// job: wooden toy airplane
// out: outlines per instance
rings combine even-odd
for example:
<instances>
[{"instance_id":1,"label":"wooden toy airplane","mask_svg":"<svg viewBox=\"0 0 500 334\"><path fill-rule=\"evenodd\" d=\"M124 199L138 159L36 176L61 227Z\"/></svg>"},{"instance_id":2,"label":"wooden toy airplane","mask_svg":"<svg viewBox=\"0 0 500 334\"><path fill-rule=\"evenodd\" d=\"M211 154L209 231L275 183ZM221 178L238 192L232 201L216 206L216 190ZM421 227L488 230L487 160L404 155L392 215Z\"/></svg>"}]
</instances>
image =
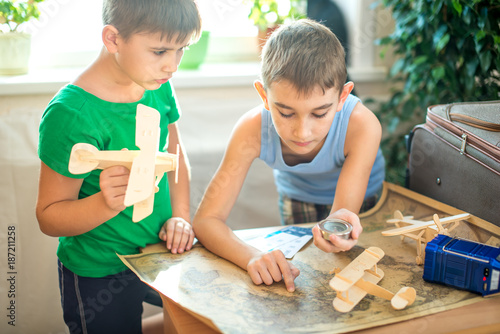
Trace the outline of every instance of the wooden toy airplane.
<instances>
[{"instance_id":1,"label":"wooden toy airplane","mask_svg":"<svg viewBox=\"0 0 500 334\"><path fill-rule=\"evenodd\" d=\"M102 169L119 165L124 166L130 170L130 174L124 202L126 206L134 205L132 221L137 222L152 214L154 203L154 194L158 191L157 187L165 172L176 171L175 182L178 182L179 146L176 154L158 152L159 140L159 130L160 114L153 108L138 103L136 118L136 146L141 149L137 151L122 150L118 151L100 151L93 145L86 143L78 143L73 146L69 163L69 171L74 174L80 174L87 173L95 169Z\"/></svg>"},{"instance_id":2,"label":"wooden toy airplane","mask_svg":"<svg viewBox=\"0 0 500 334\"><path fill-rule=\"evenodd\" d=\"M329 283L331 288L337 292L336 297L333 302L335 310L346 313L350 311L369 293L375 296L386 299L391 301L392 307L397 310L401 310L413 303L416 297L416 292L414 288L408 287L404 287L394 294L376 284L384 277L383 271L377 267L377 264L385 254L382 249L375 247L369 247L346 267L342 270L334 269L335 275Z\"/></svg>"},{"instance_id":3,"label":"wooden toy airplane","mask_svg":"<svg viewBox=\"0 0 500 334\"><path fill-rule=\"evenodd\" d=\"M450 232L458 226L461 220L469 219L470 214L466 213L447 217L440 219L437 214L433 214L433 220L425 221L413 220L413 216L405 216L397 209L394 214L394 218L386 221L395 224L397 228L381 232L383 236L391 236L400 235L402 240L407 237L416 241L417 243L417 254L416 261L417 265L422 265L424 261L425 255L424 253L426 244L434 238L438 234L444 234L449 235ZM445 225L454 223L450 228L445 228Z\"/></svg>"}]
</instances>

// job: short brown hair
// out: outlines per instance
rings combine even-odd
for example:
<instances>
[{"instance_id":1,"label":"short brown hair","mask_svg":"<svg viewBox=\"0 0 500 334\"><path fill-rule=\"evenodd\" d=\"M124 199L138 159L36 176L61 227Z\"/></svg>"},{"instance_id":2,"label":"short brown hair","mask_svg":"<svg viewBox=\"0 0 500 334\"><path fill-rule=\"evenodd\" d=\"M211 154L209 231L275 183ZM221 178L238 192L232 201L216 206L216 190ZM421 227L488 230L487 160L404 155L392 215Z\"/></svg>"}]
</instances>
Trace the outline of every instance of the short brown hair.
<instances>
[{"instance_id":1,"label":"short brown hair","mask_svg":"<svg viewBox=\"0 0 500 334\"><path fill-rule=\"evenodd\" d=\"M282 26L272 33L265 45L262 52L261 76L265 89L269 88L274 82L286 80L293 84L300 94L308 95L318 85L324 92L333 87L338 88L340 93L347 77L347 72L345 62L345 52L337 37L324 25L309 19L301 19Z\"/></svg>"},{"instance_id":2,"label":"short brown hair","mask_svg":"<svg viewBox=\"0 0 500 334\"><path fill-rule=\"evenodd\" d=\"M103 4L102 19L104 25L113 25L119 32L122 37L126 40L133 34L142 32L153 33L162 32L162 37L166 37L170 40L177 35L176 42L181 42L185 40L189 37L194 41L198 39L201 33L201 17L195 0L104 0Z\"/></svg>"}]
</instances>

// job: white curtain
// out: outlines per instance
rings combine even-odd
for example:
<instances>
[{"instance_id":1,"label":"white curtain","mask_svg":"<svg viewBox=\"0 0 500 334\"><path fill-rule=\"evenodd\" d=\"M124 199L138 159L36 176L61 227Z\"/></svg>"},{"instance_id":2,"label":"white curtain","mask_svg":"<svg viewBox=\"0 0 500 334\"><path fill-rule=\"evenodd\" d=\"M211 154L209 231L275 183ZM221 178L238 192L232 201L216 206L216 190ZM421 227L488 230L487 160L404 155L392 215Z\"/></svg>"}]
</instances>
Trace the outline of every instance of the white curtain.
<instances>
[{"instance_id":1,"label":"white curtain","mask_svg":"<svg viewBox=\"0 0 500 334\"><path fill-rule=\"evenodd\" d=\"M38 127L42 110L22 110L16 109L0 115L0 276L0 333L41 333L65 333L66 329L62 317L58 284L56 250L58 242L57 238L46 236L40 231L35 215L35 210L40 162L37 155Z\"/></svg>"}]
</instances>

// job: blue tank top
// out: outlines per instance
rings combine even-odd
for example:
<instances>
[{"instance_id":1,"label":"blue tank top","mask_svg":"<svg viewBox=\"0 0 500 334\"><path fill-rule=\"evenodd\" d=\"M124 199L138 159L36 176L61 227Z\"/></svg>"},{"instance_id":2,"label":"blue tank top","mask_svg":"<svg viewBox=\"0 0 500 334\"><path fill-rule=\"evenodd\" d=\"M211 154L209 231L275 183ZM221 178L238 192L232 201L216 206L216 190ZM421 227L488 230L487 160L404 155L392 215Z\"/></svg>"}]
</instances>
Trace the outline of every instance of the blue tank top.
<instances>
[{"instance_id":1,"label":"blue tank top","mask_svg":"<svg viewBox=\"0 0 500 334\"><path fill-rule=\"evenodd\" d=\"M344 152L344 145L349 119L353 109L360 99L352 95L349 95L341 111L337 112L322 148L311 162L298 164L294 166L288 166L283 159L280 139L273 124L270 112L263 107L261 114L261 150L259 158L272 168L278 193L299 201L328 205L333 203L337 182L345 159ZM371 171L369 181L365 195L365 199L374 195L381 189L385 174L385 163L382 153L379 147L374 165Z\"/></svg>"}]
</instances>

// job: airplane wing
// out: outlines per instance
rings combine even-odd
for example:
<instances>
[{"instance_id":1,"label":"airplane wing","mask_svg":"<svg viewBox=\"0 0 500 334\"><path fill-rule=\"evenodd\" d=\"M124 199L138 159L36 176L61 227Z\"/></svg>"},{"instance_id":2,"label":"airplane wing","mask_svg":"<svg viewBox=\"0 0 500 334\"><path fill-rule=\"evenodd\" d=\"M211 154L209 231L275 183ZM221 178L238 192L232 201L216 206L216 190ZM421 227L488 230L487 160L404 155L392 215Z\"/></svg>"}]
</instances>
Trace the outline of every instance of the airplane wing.
<instances>
[{"instance_id":1,"label":"airplane wing","mask_svg":"<svg viewBox=\"0 0 500 334\"><path fill-rule=\"evenodd\" d=\"M136 144L140 149L139 155L133 161L130 173L128 185L125 198L125 205L129 206L148 199L154 193L155 169L156 152L158 151L159 139L159 129L160 115L156 109L140 104L137 106L136 127Z\"/></svg>"},{"instance_id":2,"label":"airplane wing","mask_svg":"<svg viewBox=\"0 0 500 334\"><path fill-rule=\"evenodd\" d=\"M339 273L334 276L330 282L330 287L337 291L346 291L352 287L356 282L364 276L366 271L374 267L378 262L385 254L382 249L375 247L370 247L367 249L355 259Z\"/></svg>"},{"instance_id":3,"label":"airplane wing","mask_svg":"<svg viewBox=\"0 0 500 334\"><path fill-rule=\"evenodd\" d=\"M400 235L417 231L424 229L431 226L435 224L434 221L419 221L421 222L416 221L410 225L385 231L382 232L382 235L387 236L393 236ZM407 221L402 221L405 222Z\"/></svg>"},{"instance_id":4,"label":"airplane wing","mask_svg":"<svg viewBox=\"0 0 500 334\"><path fill-rule=\"evenodd\" d=\"M333 305L336 311L345 313L350 311L369 293L374 292L366 286L369 284L371 286L375 285L383 278L384 274L381 269L377 269L378 275L374 275L369 272L363 272L363 276L355 282L353 286L349 288L346 296L345 297L338 292L336 297L333 301Z\"/></svg>"},{"instance_id":5,"label":"airplane wing","mask_svg":"<svg viewBox=\"0 0 500 334\"><path fill-rule=\"evenodd\" d=\"M426 221L419 221L413 220L409 221L405 220L402 222L409 222L413 225L410 225L398 228L385 231L382 232L382 235L387 236L391 236L400 235L417 231L429 227L437 225L434 220ZM440 219L440 223L443 225L462 220L469 218L471 214L464 213L466 214L461 214Z\"/></svg>"}]
</instances>

